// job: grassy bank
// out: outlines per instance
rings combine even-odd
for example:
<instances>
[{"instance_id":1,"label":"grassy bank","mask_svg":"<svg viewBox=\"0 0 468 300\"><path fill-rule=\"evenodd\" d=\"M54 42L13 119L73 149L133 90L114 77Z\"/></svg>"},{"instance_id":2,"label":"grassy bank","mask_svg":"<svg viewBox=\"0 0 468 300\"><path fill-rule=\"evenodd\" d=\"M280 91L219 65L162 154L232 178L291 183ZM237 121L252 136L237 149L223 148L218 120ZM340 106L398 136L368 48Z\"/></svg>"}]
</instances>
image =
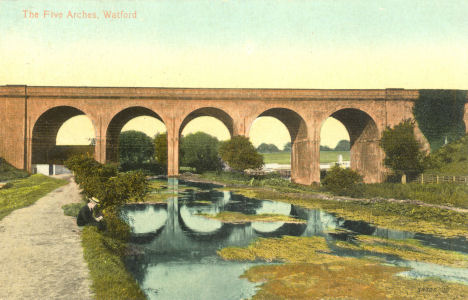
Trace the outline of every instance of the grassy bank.
<instances>
[{"instance_id":1,"label":"grassy bank","mask_svg":"<svg viewBox=\"0 0 468 300\"><path fill-rule=\"evenodd\" d=\"M369 184L363 185L363 197L371 198L376 197L400 199L405 199L416 200L431 204L455 206L455 207L468 208L468 185L447 183L439 184L424 184L424 185L417 183L404 184L390 183L381 183L379 184Z\"/></svg>"},{"instance_id":2,"label":"grassy bank","mask_svg":"<svg viewBox=\"0 0 468 300\"><path fill-rule=\"evenodd\" d=\"M7 181L21 178L25 178L29 176L30 175L27 171L17 169L11 165L2 158L0 158L0 182L3 181Z\"/></svg>"},{"instance_id":3,"label":"grassy bank","mask_svg":"<svg viewBox=\"0 0 468 300\"><path fill-rule=\"evenodd\" d=\"M119 241L105 236L97 231L97 228L93 226L87 226L83 228L82 237L82 244L84 252L84 257L87 262L92 280L92 288L96 299L146 299L145 295L138 285L134 278L127 271L121 258L118 248L122 249L126 245L120 245Z\"/></svg>"},{"instance_id":4,"label":"grassy bank","mask_svg":"<svg viewBox=\"0 0 468 300\"><path fill-rule=\"evenodd\" d=\"M92 281L92 288L96 299L146 299L146 297L132 276L126 269L122 260L122 255L126 250L126 243L114 238L109 237L98 231L96 227L92 226L84 226L82 233L82 245L84 252L84 257L88 265ZM73 203L62 206L65 215L76 217L84 203Z\"/></svg>"},{"instance_id":5,"label":"grassy bank","mask_svg":"<svg viewBox=\"0 0 468 300\"><path fill-rule=\"evenodd\" d=\"M262 153L265 163L290 164L291 160L291 152L276 152L274 153ZM344 161L350 161L350 151L320 151L320 163L324 163L337 162L340 154L343 156Z\"/></svg>"},{"instance_id":6,"label":"grassy bank","mask_svg":"<svg viewBox=\"0 0 468 300\"><path fill-rule=\"evenodd\" d=\"M55 189L67 183L66 180L57 179L38 174L22 179L18 179L10 182L12 186L0 190L0 220L13 211L13 210L28 206L34 203L39 199Z\"/></svg>"},{"instance_id":7,"label":"grassy bank","mask_svg":"<svg viewBox=\"0 0 468 300\"><path fill-rule=\"evenodd\" d=\"M376 184L362 184L358 186L359 190L360 198L380 198L406 200L414 200L437 205L445 205L463 208L468 208L468 186L460 184L452 184L448 183L440 184L426 184L422 185L417 183L402 184L398 183L380 183ZM307 186L291 183L290 181L276 177L272 175L256 178L238 173L231 173L227 172L219 173L209 172L201 175L201 178L222 183L229 185L241 185L257 187L265 187L273 189L279 192L324 193L328 193L328 191L322 187L316 186Z\"/></svg>"}]
</instances>

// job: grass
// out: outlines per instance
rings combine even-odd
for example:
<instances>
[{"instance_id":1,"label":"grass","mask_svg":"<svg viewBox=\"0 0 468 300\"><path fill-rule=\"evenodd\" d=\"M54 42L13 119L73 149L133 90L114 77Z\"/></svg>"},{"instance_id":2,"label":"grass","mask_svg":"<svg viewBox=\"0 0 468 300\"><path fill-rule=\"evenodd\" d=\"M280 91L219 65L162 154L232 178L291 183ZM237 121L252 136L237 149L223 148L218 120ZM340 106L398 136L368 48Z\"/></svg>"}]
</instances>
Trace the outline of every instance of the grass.
<instances>
[{"instance_id":1,"label":"grass","mask_svg":"<svg viewBox=\"0 0 468 300\"><path fill-rule=\"evenodd\" d=\"M291 152L276 152L274 153L262 153L264 158L264 162L267 163L290 164L291 160ZM320 151L320 163L324 163L337 162L338 160L338 155L342 154L344 162L350 160L350 151Z\"/></svg>"},{"instance_id":2,"label":"grass","mask_svg":"<svg viewBox=\"0 0 468 300\"><path fill-rule=\"evenodd\" d=\"M16 179L28 177L30 175L27 171L17 169L11 165L2 158L0 158L0 182L3 181L13 180Z\"/></svg>"},{"instance_id":3,"label":"grass","mask_svg":"<svg viewBox=\"0 0 468 300\"><path fill-rule=\"evenodd\" d=\"M33 204L39 199L57 188L67 183L66 180L57 179L38 174L25 178L11 181L11 187L0 190L0 220L16 209L22 208Z\"/></svg>"},{"instance_id":4,"label":"grass","mask_svg":"<svg viewBox=\"0 0 468 300\"><path fill-rule=\"evenodd\" d=\"M85 205L84 202L82 203L72 203L64 205L62 207L63 210L65 215L75 217L77 217L79 212L82 206L83 207Z\"/></svg>"},{"instance_id":5,"label":"grass","mask_svg":"<svg viewBox=\"0 0 468 300\"><path fill-rule=\"evenodd\" d=\"M119 253L113 250L109 245L115 245L118 241L106 237L99 233L96 227L92 226L87 226L83 228L82 237L82 244L84 251L84 257L87 262L92 281L92 288L96 299L146 299L145 295L133 277L127 271ZM117 247L124 247L122 244Z\"/></svg>"},{"instance_id":6,"label":"grass","mask_svg":"<svg viewBox=\"0 0 468 300\"><path fill-rule=\"evenodd\" d=\"M233 247L224 248L217 252L224 260L259 261L257 260L285 262L284 264L268 265L261 265L250 268L241 277L253 282L261 283L260 289L252 299L383 299L387 298L406 299L430 299L434 298L447 299L462 299L468 292L468 286L461 284L443 282L435 279L418 280L395 276L398 272L409 270L406 268L383 265L376 259L363 258L341 257L331 255L324 237L294 237L286 236L281 238L258 239L245 248Z\"/></svg>"},{"instance_id":7,"label":"grass","mask_svg":"<svg viewBox=\"0 0 468 300\"><path fill-rule=\"evenodd\" d=\"M369 184L363 185L364 196L369 198L376 197L417 200L427 203L441 205L445 205L468 208L468 185L447 183L435 184L424 184L424 185L417 183L404 184L390 183L380 183L378 184Z\"/></svg>"},{"instance_id":8,"label":"grass","mask_svg":"<svg viewBox=\"0 0 468 300\"><path fill-rule=\"evenodd\" d=\"M450 143L442 147L436 151L430 154L430 160L433 164L430 169L424 171L424 173L429 174L445 175L458 176L468 176L468 135L465 136L456 141Z\"/></svg>"}]
</instances>

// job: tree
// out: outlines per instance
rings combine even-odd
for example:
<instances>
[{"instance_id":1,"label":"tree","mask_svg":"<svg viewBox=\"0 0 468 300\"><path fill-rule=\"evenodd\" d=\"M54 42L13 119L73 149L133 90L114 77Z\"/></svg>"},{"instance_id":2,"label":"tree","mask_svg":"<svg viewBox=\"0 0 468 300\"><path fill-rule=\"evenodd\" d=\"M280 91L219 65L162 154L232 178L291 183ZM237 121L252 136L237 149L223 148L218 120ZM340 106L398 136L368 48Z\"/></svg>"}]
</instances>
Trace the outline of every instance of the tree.
<instances>
[{"instance_id":1,"label":"tree","mask_svg":"<svg viewBox=\"0 0 468 300\"><path fill-rule=\"evenodd\" d=\"M121 133L119 137L119 155L121 164L127 163L138 164L151 160L154 154L153 141L149 136L142 132L132 130L130 131L126 131Z\"/></svg>"},{"instance_id":2,"label":"tree","mask_svg":"<svg viewBox=\"0 0 468 300\"><path fill-rule=\"evenodd\" d=\"M414 106L413 113L420 129L429 142L433 152L445 144L445 139L449 142L454 141L462 137L465 133L465 125L463 120L466 97L466 91L452 90L419 90L419 97Z\"/></svg>"},{"instance_id":3,"label":"tree","mask_svg":"<svg viewBox=\"0 0 468 300\"><path fill-rule=\"evenodd\" d=\"M386 155L384 162L385 166L389 167L394 171L396 175L406 175L415 176L423 171L423 166L424 154L421 150L422 147L416 139L414 133L414 121L409 120L405 120L392 128L388 128L383 132L380 144Z\"/></svg>"},{"instance_id":4,"label":"tree","mask_svg":"<svg viewBox=\"0 0 468 300\"><path fill-rule=\"evenodd\" d=\"M241 136L234 136L228 141L222 143L219 149L219 153L221 157L231 168L235 170L242 171L246 169L255 169L259 168L263 166L263 156L257 152L255 148L247 137Z\"/></svg>"},{"instance_id":5,"label":"tree","mask_svg":"<svg viewBox=\"0 0 468 300\"><path fill-rule=\"evenodd\" d=\"M261 153L268 153L279 152L280 150L274 144L270 144L262 143L257 147L257 151Z\"/></svg>"},{"instance_id":6,"label":"tree","mask_svg":"<svg viewBox=\"0 0 468 300\"><path fill-rule=\"evenodd\" d=\"M202 132L198 132L196 133L185 136L181 142L180 148L182 153L181 158L182 165L194 168L198 174L206 171L222 169L221 162L218 155L219 142L217 138Z\"/></svg>"},{"instance_id":7,"label":"tree","mask_svg":"<svg viewBox=\"0 0 468 300\"><path fill-rule=\"evenodd\" d=\"M336 146L334 150L337 151L350 151L350 141L346 140L340 140Z\"/></svg>"},{"instance_id":8,"label":"tree","mask_svg":"<svg viewBox=\"0 0 468 300\"><path fill-rule=\"evenodd\" d=\"M320 145L320 151L332 151L332 149L328 146Z\"/></svg>"},{"instance_id":9,"label":"tree","mask_svg":"<svg viewBox=\"0 0 468 300\"><path fill-rule=\"evenodd\" d=\"M154 140L154 144L155 158L157 162L161 165L165 167L167 167L168 161L168 152L167 133L166 132L157 134Z\"/></svg>"},{"instance_id":10,"label":"tree","mask_svg":"<svg viewBox=\"0 0 468 300\"><path fill-rule=\"evenodd\" d=\"M291 142L287 142L284 146L283 151L286 152L291 152Z\"/></svg>"}]
</instances>

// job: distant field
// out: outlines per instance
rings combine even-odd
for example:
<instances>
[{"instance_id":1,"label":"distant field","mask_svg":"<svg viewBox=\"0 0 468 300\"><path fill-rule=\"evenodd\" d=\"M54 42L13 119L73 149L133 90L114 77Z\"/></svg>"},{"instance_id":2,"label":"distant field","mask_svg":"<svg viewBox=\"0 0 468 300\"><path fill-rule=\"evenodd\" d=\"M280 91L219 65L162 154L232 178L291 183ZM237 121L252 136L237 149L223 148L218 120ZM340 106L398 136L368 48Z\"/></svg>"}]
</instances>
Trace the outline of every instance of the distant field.
<instances>
[{"instance_id":1,"label":"distant field","mask_svg":"<svg viewBox=\"0 0 468 300\"><path fill-rule=\"evenodd\" d=\"M343 157L343 161L350 161L350 151L320 151L320 162L323 163L338 162L338 156L340 153ZM265 163L290 164L290 152L278 152L276 153L263 153Z\"/></svg>"}]
</instances>

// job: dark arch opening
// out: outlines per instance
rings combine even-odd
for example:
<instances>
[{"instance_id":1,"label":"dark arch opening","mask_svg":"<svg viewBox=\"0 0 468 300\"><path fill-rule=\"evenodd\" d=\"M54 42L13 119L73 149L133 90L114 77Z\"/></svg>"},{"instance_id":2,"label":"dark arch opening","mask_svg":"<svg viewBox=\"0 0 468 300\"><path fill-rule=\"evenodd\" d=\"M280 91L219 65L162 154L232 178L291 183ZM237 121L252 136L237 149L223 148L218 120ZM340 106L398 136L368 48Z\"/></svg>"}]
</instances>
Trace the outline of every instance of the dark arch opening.
<instances>
[{"instance_id":1,"label":"dark arch opening","mask_svg":"<svg viewBox=\"0 0 468 300\"><path fill-rule=\"evenodd\" d=\"M62 125L68 120L79 115L85 115L84 112L76 108L68 106L59 106L50 109L43 113L38 119L34 125L32 133L32 153L31 164L63 164L70 154L77 153L88 153L92 155L94 152L94 143L90 143L89 146L56 146L57 135Z\"/></svg>"},{"instance_id":2,"label":"dark arch opening","mask_svg":"<svg viewBox=\"0 0 468 300\"><path fill-rule=\"evenodd\" d=\"M350 143L351 147L350 152L351 168L359 172L364 177L364 181L369 183L374 182L378 182L382 180L382 160L383 158L382 151L379 144L380 135L375 121L366 112L352 108L345 108L337 111L330 115L332 117L341 122L347 130L350 138Z\"/></svg>"},{"instance_id":3,"label":"dark arch opening","mask_svg":"<svg viewBox=\"0 0 468 300\"><path fill-rule=\"evenodd\" d=\"M297 112L284 108L273 108L265 111L257 117L262 117L266 116L275 118L282 122L286 127L290 135L291 141L291 179L295 182L309 184L311 168L310 170L311 163L311 159L308 154L310 151L310 147L308 139L307 125L303 118Z\"/></svg>"},{"instance_id":4,"label":"dark arch opening","mask_svg":"<svg viewBox=\"0 0 468 300\"><path fill-rule=\"evenodd\" d=\"M148 116L153 117L161 121L165 125L164 121L162 119L158 114L151 110L147 108L143 107L130 107L121 111L114 116L111 121L106 131L106 162L119 162L119 136L123 127L131 120L137 117L142 116Z\"/></svg>"},{"instance_id":5,"label":"dark arch opening","mask_svg":"<svg viewBox=\"0 0 468 300\"><path fill-rule=\"evenodd\" d=\"M220 109L211 107L206 107L204 108L200 108L192 112L188 115L183 120L179 129L179 138L181 135L183 130L188 123L193 120L199 117L208 116L213 117L221 121L225 125L229 132L232 137L234 131L233 126L233 120L227 113Z\"/></svg>"}]
</instances>

